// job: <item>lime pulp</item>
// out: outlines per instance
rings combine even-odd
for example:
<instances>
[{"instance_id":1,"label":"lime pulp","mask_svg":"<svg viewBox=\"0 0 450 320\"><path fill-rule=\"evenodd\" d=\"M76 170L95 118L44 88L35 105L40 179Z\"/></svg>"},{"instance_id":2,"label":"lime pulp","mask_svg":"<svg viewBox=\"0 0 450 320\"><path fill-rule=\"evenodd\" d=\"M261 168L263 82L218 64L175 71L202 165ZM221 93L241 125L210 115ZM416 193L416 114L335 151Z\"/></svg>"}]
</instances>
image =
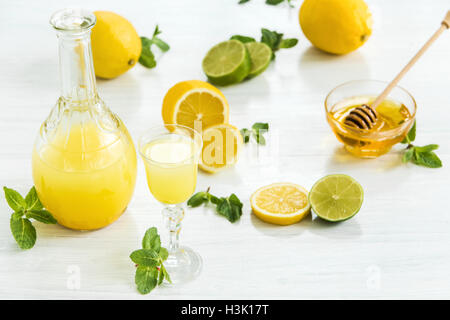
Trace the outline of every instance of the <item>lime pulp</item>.
<instances>
[{"instance_id":1,"label":"lime pulp","mask_svg":"<svg viewBox=\"0 0 450 320\"><path fill-rule=\"evenodd\" d=\"M348 175L340 174L335 174L333 175L329 175L322 178L314 184L309 194L309 201L314 212L321 218L325 220L335 222L347 220L357 214L361 207L363 202L364 194L362 186L354 179Z\"/></svg>"},{"instance_id":2,"label":"lime pulp","mask_svg":"<svg viewBox=\"0 0 450 320\"><path fill-rule=\"evenodd\" d=\"M260 42L249 42L245 44L245 45L249 53L252 65L249 73L247 78L252 78L260 74L266 70L270 63L272 59L272 51L270 47L264 43Z\"/></svg>"},{"instance_id":3,"label":"lime pulp","mask_svg":"<svg viewBox=\"0 0 450 320\"><path fill-rule=\"evenodd\" d=\"M223 86L238 83L245 79L249 74L251 66L251 60L248 51L243 43L237 40L229 40L219 43L210 49L203 60L202 64L203 70L211 83Z\"/></svg>"}]
</instances>

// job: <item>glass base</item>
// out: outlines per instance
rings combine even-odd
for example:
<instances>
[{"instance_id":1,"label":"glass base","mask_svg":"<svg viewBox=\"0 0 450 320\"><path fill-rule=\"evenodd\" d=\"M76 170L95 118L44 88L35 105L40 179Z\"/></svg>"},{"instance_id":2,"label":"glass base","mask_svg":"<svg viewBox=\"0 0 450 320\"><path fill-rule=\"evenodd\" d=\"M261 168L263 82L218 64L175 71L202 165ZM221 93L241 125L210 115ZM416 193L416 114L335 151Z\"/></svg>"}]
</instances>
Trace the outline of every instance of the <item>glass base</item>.
<instances>
[{"instance_id":1,"label":"glass base","mask_svg":"<svg viewBox=\"0 0 450 320\"><path fill-rule=\"evenodd\" d=\"M172 284L178 284L188 282L196 278L200 274L202 267L202 260L201 256L194 251L188 247L183 246L179 247L177 251L169 253L169 255L166 261L164 261L164 265L172 281ZM165 282L166 285L170 285L170 283Z\"/></svg>"}]
</instances>

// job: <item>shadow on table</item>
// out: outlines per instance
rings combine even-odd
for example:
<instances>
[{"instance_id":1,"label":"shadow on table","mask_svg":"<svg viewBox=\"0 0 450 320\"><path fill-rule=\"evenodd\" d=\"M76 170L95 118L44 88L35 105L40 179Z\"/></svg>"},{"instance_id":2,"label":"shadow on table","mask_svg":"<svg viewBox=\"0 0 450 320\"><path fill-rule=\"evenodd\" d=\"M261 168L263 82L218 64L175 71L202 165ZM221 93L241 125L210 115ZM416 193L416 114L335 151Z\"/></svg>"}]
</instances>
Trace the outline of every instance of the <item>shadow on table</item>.
<instances>
[{"instance_id":1,"label":"shadow on table","mask_svg":"<svg viewBox=\"0 0 450 320\"><path fill-rule=\"evenodd\" d=\"M325 99L325 95L333 88L343 83L351 80L366 79L370 78L370 70L364 55L359 50L345 55L337 55L326 53L312 46L302 53L299 60L299 74L304 80L305 84L314 88L314 89L321 88L325 90L323 99Z\"/></svg>"},{"instance_id":2,"label":"shadow on table","mask_svg":"<svg viewBox=\"0 0 450 320\"><path fill-rule=\"evenodd\" d=\"M388 153L377 158L365 159L367 158L359 158L351 154L341 145L336 147L335 147L334 151L330 157L329 161L327 163L327 170L330 172L335 172L344 169L356 168L361 167L368 167L374 169L378 172L383 171L388 171L396 168L402 165L402 155L401 151L395 150L391 151Z\"/></svg>"},{"instance_id":3,"label":"shadow on table","mask_svg":"<svg viewBox=\"0 0 450 320\"><path fill-rule=\"evenodd\" d=\"M351 239L360 237L362 233L359 223L355 219L339 222L329 222L324 220L313 214L310 214L298 223L292 225L286 226L273 225L265 222L256 217L254 214L251 214L251 221L256 230L268 236L279 238L285 238L296 237L300 235L305 231L307 231L322 237L339 240L340 239Z\"/></svg>"},{"instance_id":4,"label":"shadow on table","mask_svg":"<svg viewBox=\"0 0 450 320\"><path fill-rule=\"evenodd\" d=\"M358 238L362 235L362 231L360 225L355 217L345 221L337 222L330 222L322 219L315 215L308 222L308 224L304 227L312 233L322 237L337 240Z\"/></svg>"},{"instance_id":5,"label":"shadow on table","mask_svg":"<svg viewBox=\"0 0 450 320\"><path fill-rule=\"evenodd\" d=\"M257 217L251 212L251 222L256 230L268 236L279 238L286 238L295 237L299 235L308 229L308 222L310 222L312 218L310 214L303 219L299 222L291 225L286 226L276 225L264 222Z\"/></svg>"}]
</instances>

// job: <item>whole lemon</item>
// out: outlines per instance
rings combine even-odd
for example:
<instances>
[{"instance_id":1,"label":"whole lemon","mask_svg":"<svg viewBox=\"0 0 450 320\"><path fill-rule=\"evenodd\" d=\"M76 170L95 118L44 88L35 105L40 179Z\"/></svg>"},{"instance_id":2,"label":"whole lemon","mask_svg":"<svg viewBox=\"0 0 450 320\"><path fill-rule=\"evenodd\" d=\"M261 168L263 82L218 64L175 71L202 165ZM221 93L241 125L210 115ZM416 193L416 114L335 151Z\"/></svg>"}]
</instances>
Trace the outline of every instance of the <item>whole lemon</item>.
<instances>
[{"instance_id":1,"label":"whole lemon","mask_svg":"<svg viewBox=\"0 0 450 320\"><path fill-rule=\"evenodd\" d=\"M366 42L372 32L372 19L371 14L367 5L363 0L305 0L302 5L299 12L299 17L300 25L305 35L311 42L316 47L326 52L336 54L345 54L355 50Z\"/></svg>"},{"instance_id":2,"label":"whole lemon","mask_svg":"<svg viewBox=\"0 0 450 320\"><path fill-rule=\"evenodd\" d=\"M122 74L134 66L138 61L142 50L141 39L131 23L121 16L115 13L106 11L94 11L98 21L92 30L91 36L93 57L95 72L96 76L108 79L114 78Z\"/></svg>"}]
</instances>

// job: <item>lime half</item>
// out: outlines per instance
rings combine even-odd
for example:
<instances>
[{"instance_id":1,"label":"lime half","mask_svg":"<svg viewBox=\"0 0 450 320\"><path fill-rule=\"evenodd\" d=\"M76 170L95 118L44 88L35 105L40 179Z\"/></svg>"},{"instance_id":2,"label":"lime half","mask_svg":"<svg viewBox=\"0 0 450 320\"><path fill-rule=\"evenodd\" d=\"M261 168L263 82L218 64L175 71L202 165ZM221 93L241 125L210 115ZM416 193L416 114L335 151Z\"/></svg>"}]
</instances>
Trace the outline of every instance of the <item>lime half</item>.
<instances>
[{"instance_id":1,"label":"lime half","mask_svg":"<svg viewBox=\"0 0 450 320\"><path fill-rule=\"evenodd\" d=\"M350 176L342 174L327 175L315 183L309 194L309 201L314 212L321 218L325 220L334 222L346 220L354 216L360 209L363 202L364 194L363 189L359 183Z\"/></svg>"},{"instance_id":2,"label":"lime half","mask_svg":"<svg viewBox=\"0 0 450 320\"><path fill-rule=\"evenodd\" d=\"M209 50L202 63L202 67L210 82L217 85L228 85L240 82L247 77L251 67L251 62L249 54L244 44L237 40L231 40L223 42L216 45Z\"/></svg>"},{"instance_id":3,"label":"lime half","mask_svg":"<svg viewBox=\"0 0 450 320\"><path fill-rule=\"evenodd\" d=\"M252 65L249 73L247 78L252 78L260 74L266 70L270 63L272 59L272 51L270 47L264 43L258 42L249 42L245 44L249 53Z\"/></svg>"}]
</instances>

